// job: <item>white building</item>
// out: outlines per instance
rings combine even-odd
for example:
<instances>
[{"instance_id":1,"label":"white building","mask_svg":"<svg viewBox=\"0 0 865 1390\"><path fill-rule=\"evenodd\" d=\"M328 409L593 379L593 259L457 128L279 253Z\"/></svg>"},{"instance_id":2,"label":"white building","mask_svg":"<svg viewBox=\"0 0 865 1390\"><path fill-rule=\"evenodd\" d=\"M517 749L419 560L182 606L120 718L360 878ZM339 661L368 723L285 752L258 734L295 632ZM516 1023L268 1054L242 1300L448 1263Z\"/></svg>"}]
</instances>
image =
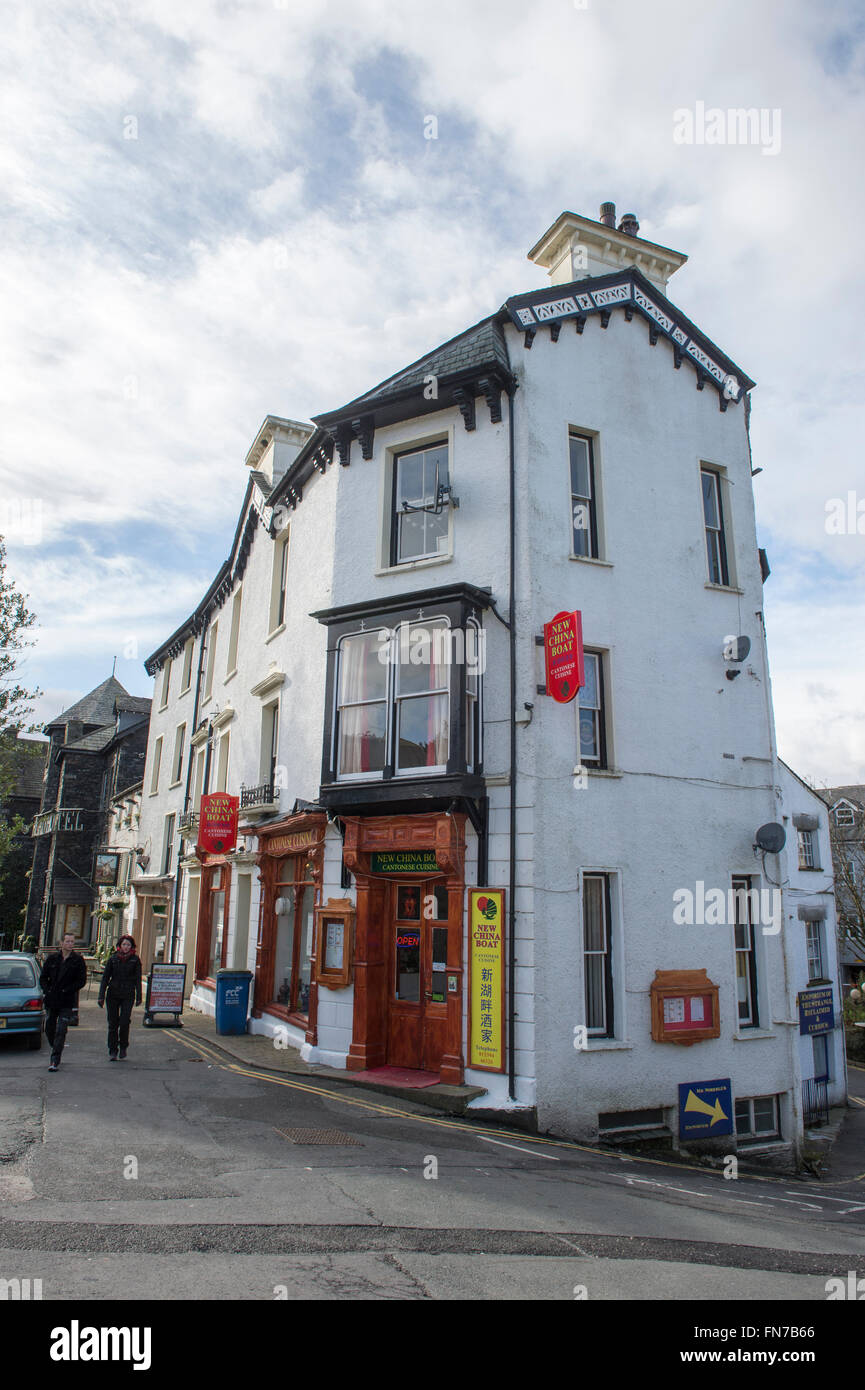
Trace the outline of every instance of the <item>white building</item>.
<instances>
[{"instance_id":1,"label":"white building","mask_svg":"<svg viewBox=\"0 0 865 1390\"><path fill-rule=\"evenodd\" d=\"M216 969L247 966L256 973L251 1029L287 1035L309 1059L360 1071L403 1066L485 1087L482 1108L534 1107L540 1129L585 1138L663 1133L680 1143L680 1102L723 1130L737 1108L743 1135L782 1164L801 1140L803 1061L792 1021L795 948L771 896L784 856L754 850L757 828L783 819L761 604L764 563L756 542L748 426L750 378L666 298L667 281L686 257L637 237L638 224L604 204L601 222L564 213L530 253L553 285L511 297L499 311L311 427L268 416L246 460L252 470L229 557L197 610L147 661L156 681L141 821L150 864L135 884L140 918L167 904L178 956L188 961L193 1007L212 1011ZM505 889L505 1002L499 1071L471 1065L467 887ZM542 629L558 612L581 612L587 681L573 705L556 703L544 693ZM242 836L234 854L196 856L194 816L203 789L240 795ZM469 660L422 655L448 629ZM735 1148L708 1123L690 1147ZM774 1122L746 1131L745 1112Z\"/></svg>"}]
</instances>

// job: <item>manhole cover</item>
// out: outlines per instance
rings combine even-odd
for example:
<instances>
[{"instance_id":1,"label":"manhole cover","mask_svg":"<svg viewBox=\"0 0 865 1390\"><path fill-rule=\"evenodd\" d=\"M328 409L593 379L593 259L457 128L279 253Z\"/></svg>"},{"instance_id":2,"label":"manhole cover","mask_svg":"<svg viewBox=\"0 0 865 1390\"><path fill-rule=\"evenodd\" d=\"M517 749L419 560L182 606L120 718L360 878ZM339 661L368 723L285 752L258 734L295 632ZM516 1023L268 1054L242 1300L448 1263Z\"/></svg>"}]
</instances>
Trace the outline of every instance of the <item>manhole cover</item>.
<instances>
[{"instance_id":1,"label":"manhole cover","mask_svg":"<svg viewBox=\"0 0 865 1390\"><path fill-rule=\"evenodd\" d=\"M300 1145L311 1145L316 1144L329 1145L362 1146L362 1142L351 1136L335 1129L319 1128L310 1129L291 1129L287 1130L277 1129L280 1134L291 1142Z\"/></svg>"}]
</instances>

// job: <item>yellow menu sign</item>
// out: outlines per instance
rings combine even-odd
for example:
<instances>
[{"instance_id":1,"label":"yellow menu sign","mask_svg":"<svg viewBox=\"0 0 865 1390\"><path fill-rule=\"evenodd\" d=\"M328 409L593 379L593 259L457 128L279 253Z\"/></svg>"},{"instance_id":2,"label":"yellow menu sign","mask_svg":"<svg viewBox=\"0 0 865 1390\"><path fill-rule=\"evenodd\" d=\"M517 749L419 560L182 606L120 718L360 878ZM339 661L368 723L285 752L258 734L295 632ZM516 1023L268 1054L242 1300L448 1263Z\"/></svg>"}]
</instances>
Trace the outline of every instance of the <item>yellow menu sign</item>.
<instances>
[{"instance_id":1,"label":"yellow menu sign","mask_svg":"<svg viewBox=\"0 0 865 1390\"><path fill-rule=\"evenodd\" d=\"M469 946L470 968L469 1033L469 1067L498 1072L504 1072L504 930L505 896L504 890L473 888L469 890Z\"/></svg>"}]
</instances>

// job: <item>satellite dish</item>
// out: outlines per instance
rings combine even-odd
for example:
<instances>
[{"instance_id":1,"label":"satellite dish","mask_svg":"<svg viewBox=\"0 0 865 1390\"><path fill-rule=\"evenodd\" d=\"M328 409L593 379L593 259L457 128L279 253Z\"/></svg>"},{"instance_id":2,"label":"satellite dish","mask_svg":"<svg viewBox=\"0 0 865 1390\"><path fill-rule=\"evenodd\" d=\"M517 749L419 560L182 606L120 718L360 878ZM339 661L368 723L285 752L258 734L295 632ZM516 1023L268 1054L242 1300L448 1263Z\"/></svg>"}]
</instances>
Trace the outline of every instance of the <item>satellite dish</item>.
<instances>
[{"instance_id":1,"label":"satellite dish","mask_svg":"<svg viewBox=\"0 0 865 1390\"><path fill-rule=\"evenodd\" d=\"M786 831L780 823L767 823L759 828L755 835L755 846L766 853L777 854L782 850L786 842Z\"/></svg>"}]
</instances>

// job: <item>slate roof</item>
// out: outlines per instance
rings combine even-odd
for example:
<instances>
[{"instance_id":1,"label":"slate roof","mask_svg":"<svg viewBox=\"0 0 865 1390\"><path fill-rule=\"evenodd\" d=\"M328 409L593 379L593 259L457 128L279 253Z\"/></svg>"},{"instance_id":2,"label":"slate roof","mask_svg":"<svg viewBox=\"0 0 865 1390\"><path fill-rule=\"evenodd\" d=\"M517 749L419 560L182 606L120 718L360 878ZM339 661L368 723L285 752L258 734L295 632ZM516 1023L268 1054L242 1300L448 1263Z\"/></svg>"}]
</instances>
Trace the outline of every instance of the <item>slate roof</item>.
<instances>
[{"instance_id":1,"label":"slate roof","mask_svg":"<svg viewBox=\"0 0 865 1390\"><path fill-rule=\"evenodd\" d=\"M865 785L859 784L820 789L819 793L831 806L840 800L847 800L865 808Z\"/></svg>"},{"instance_id":2,"label":"slate roof","mask_svg":"<svg viewBox=\"0 0 865 1390\"><path fill-rule=\"evenodd\" d=\"M115 715L115 705L118 700L129 701L133 699L115 677L112 676L44 726L45 732L74 720L87 725L114 725Z\"/></svg>"},{"instance_id":3,"label":"slate roof","mask_svg":"<svg viewBox=\"0 0 865 1390\"><path fill-rule=\"evenodd\" d=\"M115 701L115 708L117 712L129 712L146 714L150 713L152 702L151 697L144 697L126 696Z\"/></svg>"},{"instance_id":4,"label":"slate roof","mask_svg":"<svg viewBox=\"0 0 865 1390\"><path fill-rule=\"evenodd\" d=\"M395 399L423 386L425 376L434 375L440 380L477 369L497 366L510 375L511 369L502 326L497 314L487 318L443 344L354 400L337 410L313 417L316 423L346 414L348 411Z\"/></svg>"},{"instance_id":5,"label":"slate roof","mask_svg":"<svg viewBox=\"0 0 865 1390\"><path fill-rule=\"evenodd\" d=\"M41 740L18 737L11 749L15 761L16 774L14 788L11 794L18 798L32 798L41 801L42 791L42 778L49 744Z\"/></svg>"},{"instance_id":6,"label":"slate roof","mask_svg":"<svg viewBox=\"0 0 865 1390\"><path fill-rule=\"evenodd\" d=\"M59 751L63 753L70 751L90 751L95 752L100 751L107 747L115 736L115 730L113 722L110 726L106 726L69 743L65 743Z\"/></svg>"}]
</instances>

